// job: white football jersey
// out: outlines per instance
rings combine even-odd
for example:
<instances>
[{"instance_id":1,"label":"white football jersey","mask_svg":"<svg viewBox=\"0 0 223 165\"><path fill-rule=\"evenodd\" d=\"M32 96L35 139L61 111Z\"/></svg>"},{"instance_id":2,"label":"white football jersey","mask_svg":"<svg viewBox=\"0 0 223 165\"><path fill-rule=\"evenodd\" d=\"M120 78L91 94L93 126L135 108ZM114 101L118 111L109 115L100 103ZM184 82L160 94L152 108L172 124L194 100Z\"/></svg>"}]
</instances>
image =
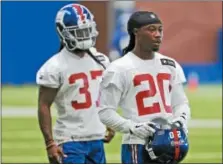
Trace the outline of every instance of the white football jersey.
<instances>
[{"instance_id":1,"label":"white football jersey","mask_svg":"<svg viewBox=\"0 0 223 165\"><path fill-rule=\"evenodd\" d=\"M116 99L106 98L100 98L100 100L113 100L111 104L109 102L109 107L120 107L122 110L122 115L125 119L129 119L135 122L146 122L151 121L158 122L162 122L162 119L166 120L173 116L173 113L171 105L171 88L175 85L186 81L183 71L180 65L173 59L169 57L163 55L159 53L155 53L155 58L151 60L143 60L138 57L131 52L117 60L111 63L107 69L104 73L102 82L101 87L109 90L109 86L115 86L118 92L117 94L111 92L113 95L104 95L100 97L117 97ZM131 134L124 134L123 139L123 144L144 144L145 142L137 137Z\"/></svg>"},{"instance_id":2,"label":"white football jersey","mask_svg":"<svg viewBox=\"0 0 223 165\"><path fill-rule=\"evenodd\" d=\"M54 138L57 143L61 143L72 140L77 141L83 141L103 139L105 134L105 127L100 121L96 107L98 97L99 85L101 78L103 70L104 70L102 66L96 62L87 54L81 58L71 53L65 48L63 50L56 54L47 61L45 63L39 70L37 74L36 80L38 85L42 85L48 87L55 88L59 88L58 93L54 101L58 114L58 118L54 127ZM97 59L99 59L106 67L109 63L109 60L104 54L97 52L94 48L93 53Z\"/></svg>"}]
</instances>

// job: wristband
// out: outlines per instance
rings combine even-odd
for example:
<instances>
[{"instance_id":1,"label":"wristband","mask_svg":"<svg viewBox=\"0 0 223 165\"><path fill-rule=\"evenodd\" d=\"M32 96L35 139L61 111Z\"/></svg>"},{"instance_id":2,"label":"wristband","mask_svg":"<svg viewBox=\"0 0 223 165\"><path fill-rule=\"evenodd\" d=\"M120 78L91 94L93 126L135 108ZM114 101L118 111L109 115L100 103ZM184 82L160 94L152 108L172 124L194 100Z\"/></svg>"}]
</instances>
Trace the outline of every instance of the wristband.
<instances>
[{"instance_id":1,"label":"wristband","mask_svg":"<svg viewBox=\"0 0 223 165\"><path fill-rule=\"evenodd\" d=\"M47 150L53 146L56 146L56 143L53 141L47 145L46 148Z\"/></svg>"}]
</instances>

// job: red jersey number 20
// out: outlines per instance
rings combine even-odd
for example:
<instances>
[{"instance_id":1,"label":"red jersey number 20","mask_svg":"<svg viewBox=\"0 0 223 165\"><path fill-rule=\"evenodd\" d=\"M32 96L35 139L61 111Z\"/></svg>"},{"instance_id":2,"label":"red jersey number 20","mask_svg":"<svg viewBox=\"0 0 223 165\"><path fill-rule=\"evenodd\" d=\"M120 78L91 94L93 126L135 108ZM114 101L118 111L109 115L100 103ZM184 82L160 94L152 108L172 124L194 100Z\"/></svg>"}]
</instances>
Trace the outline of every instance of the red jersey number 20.
<instances>
[{"instance_id":1,"label":"red jersey number 20","mask_svg":"<svg viewBox=\"0 0 223 165\"><path fill-rule=\"evenodd\" d=\"M171 113L172 111L170 106L166 105L164 91L167 90L169 91L169 87L168 89L164 89L164 83L163 83L165 80L170 81L170 74L166 73L160 73L155 77L151 76L153 75L148 74L144 74L136 75L133 80L134 82L134 86L138 86L143 82L148 82L150 89L143 91L138 92L136 95L136 100L138 111L139 116L157 113L161 112L160 103L155 101L152 104L152 106L145 107L143 100L145 98L153 97L155 96L157 92L159 92L161 97L164 108L167 113ZM158 85L158 89L156 89L155 83L159 84Z\"/></svg>"}]
</instances>

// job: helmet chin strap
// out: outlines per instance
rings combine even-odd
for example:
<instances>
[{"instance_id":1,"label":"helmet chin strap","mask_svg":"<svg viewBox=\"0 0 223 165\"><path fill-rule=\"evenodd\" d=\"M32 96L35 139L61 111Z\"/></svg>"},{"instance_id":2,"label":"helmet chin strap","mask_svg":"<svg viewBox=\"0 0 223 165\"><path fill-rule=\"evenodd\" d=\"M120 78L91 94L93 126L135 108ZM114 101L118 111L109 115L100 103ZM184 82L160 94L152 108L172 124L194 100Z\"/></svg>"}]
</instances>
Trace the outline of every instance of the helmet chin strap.
<instances>
[{"instance_id":1,"label":"helmet chin strap","mask_svg":"<svg viewBox=\"0 0 223 165\"><path fill-rule=\"evenodd\" d=\"M70 45L65 41L64 40L65 46L66 48L71 51L75 50L77 47L75 46L71 47L71 45Z\"/></svg>"},{"instance_id":2,"label":"helmet chin strap","mask_svg":"<svg viewBox=\"0 0 223 165\"><path fill-rule=\"evenodd\" d=\"M74 49L87 50L95 45L93 40L91 39L83 41L72 41L76 43L74 44L72 44L71 40L70 43L68 43L69 41L68 42L64 41L63 41L65 44L67 49L71 51L76 50Z\"/></svg>"}]
</instances>

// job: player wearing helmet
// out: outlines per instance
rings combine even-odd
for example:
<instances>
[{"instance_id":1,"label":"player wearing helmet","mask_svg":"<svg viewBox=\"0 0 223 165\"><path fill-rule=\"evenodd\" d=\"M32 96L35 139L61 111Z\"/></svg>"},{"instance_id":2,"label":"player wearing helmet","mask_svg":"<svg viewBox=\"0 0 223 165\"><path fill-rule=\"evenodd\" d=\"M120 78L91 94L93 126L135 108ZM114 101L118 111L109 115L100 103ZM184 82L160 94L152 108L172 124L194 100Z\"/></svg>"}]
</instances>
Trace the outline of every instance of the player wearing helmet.
<instances>
[{"instance_id":1,"label":"player wearing helmet","mask_svg":"<svg viewBox=\"0 0 223 165\"><path fill-rule=\"evenodd\" d=\"M111 64L104 73L100 87L99 110L99 115L102 122L115 130L123 133L122 150L122 163L154 163L154 160L152 161L144 157L146 139L153 136L156 131L155 128L157 124L165 124L170 123L179 127L182 127L187 133L187 122L190 118L190 109L188 104L188 100L183 89L183 84L186 80L181 66L173 59L157 52L162 41L163 33L163 28L162 23L158 16L155 13L147 11L138 11L132 14L128 22L128 32L130 36L130 40L129 44L123 52L124 56ZM115 112L120 105L123 113L123 118Z\"/></svg>"},{"instance_id":2,"label":"player wearing helmet","mask_svg":"<svg viewBox=\"0 0 223 165\"><path fill-rule=\"evenodd\" d=\"M103 54L98 52L94 47L98 33L93 15L85 6L78 4L69 4L60 9L56 16L56 27L61 43L60 51L44 63L37 73L36 80L39 87L38 114L40 128L43 134L50 163L106 163L103 142L108 142L114 137L114 131L108 128L108 134L105 136L106 129L100 120L96 109L98 96L99 84L103 70L109 63L108 58ZM51 125L51 119L50 106L54 102L58 113L58 117L53 132Z\"/></svg>"}]
</instances>

